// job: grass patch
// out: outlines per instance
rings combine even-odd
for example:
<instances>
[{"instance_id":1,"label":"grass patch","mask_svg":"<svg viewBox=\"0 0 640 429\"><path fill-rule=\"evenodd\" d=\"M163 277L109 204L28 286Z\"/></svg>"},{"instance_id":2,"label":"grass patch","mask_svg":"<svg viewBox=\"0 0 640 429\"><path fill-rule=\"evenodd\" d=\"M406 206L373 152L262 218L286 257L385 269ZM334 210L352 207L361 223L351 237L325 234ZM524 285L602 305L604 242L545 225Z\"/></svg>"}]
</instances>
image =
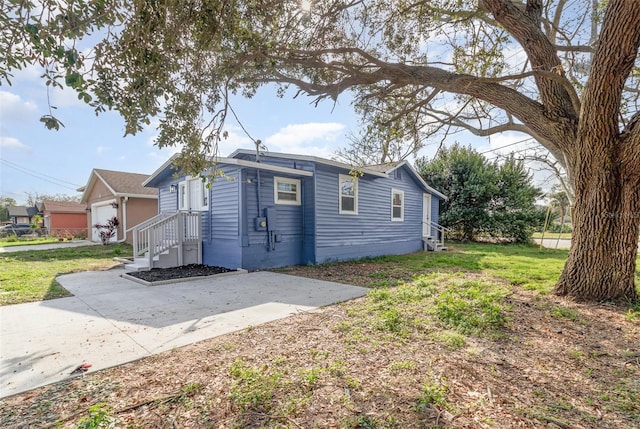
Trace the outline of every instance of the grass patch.
<instances>
[{"instance_id":1,"label":"grass patch","mask_svg":"<svg viewBox=\"0 0 640 429\"><path fill-rule=\"evenodd\" d=\"M374 288L387 288L413 281L419 276L432 272L452 272L481 273L485 276L505 280L510 284L547 294L551 292L563 268L568 254L566 250L541 249L534 245L467 243L447 241L448 250L443 252L418 252L406 255L391 255L354 261L282 268L275 271Z\"/></svg>"},{"instance_id":2,"label":"grass patch","mask_svg":"<svg viewBox=\"0 0 640 429\"><path fill-rule=\"evenodd\" d=\"M57 243L60 241L54 237L19 237L11 236L9 237L0 239L0 247L22 246L27 245L48 244L53 243Z\"/></svg>"},{"instance_id":3,"label":"grass patch","mask_svg":"<svg viewBox=\"0 0 640 429\"><path fill-rule=\"evenodd\" d=\"M244 411L253 410L263 412L269 411L272 407L272 399L279 388L284 374L274 366L266 367L253 367L241 359L237 359L231 366L230 371L233 381L230 396L233 402Z\"/></svg>"},{"instance_id":4,"label":"grass patch","mask_svg":"<svg viewBox=\"0 0 640 429\"><path fill-rule=\"evenodd\" d=\"M38 301L63 297L71 295L55 280L58 275L76 272L105 270L118 264L112 260L116 256L130 256L132 252L131 245L123 243L104 246L84 246L80 247L46 250L37 250L0 254L0 305L6 305Z\"/></svg>"},{"instance_id":5,"label":"grass patch","mask_svg":"<svg viewBox=\"0 0 640 429\"><path fill-rule=\"evenodd\" d=\"M508 293L506 289L495 283L487 281L467 280L450 283L436 298L434 311L437 317L445 326L462 334L472 334L495 333L504 327L506 320L504 313L505 308L502 302L504 298Z\"/></svg>"},{"instance_id":6,"label":"grass patch","mask_svg":"<svg viewBox=\"0 0 640 429\"><path fill-rule=\"evenodd\" d=\"M567 319L573 321L577 321L579 318L579 313L574 308L557 305L554 305L552 309L550 310L550 314L552 317L561 318Z\"/></svg>"}]
</instances>

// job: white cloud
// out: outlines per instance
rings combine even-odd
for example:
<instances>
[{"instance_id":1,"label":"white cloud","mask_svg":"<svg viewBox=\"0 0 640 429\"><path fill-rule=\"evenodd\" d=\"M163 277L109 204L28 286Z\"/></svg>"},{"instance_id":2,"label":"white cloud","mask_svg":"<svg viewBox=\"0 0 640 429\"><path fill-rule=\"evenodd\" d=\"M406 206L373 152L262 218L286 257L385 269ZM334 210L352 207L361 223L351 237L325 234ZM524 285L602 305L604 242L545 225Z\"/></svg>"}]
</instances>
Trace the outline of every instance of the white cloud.
<instances>
[{"instance_id":1,"label":"white cloud","mask_svg":"<svg viewBox=\"0 0 640 429\"><path fill-rule=\"evenodd\" d=\"M218 152L220 156L225 157L229 155L234 151L241 148L246 149L253 149L255 146L251 139L242 132L240 127L230 127L226 130L227 134L227 137L221 140L218 145Z\"/></svg>"},{"instance_id":2,"label":"white cloud","mask_svg":"<svg viewBox=\"0 0 640 429\"><path fill-rule=\"evenodd\" d=\"M58 108L75 107L87 107L86 103L78 99L78 93L73 89L65 86L63 89L57 88L52 90L51 104Z\"/></svg>"},{"instance_id":3,"label":"white cloud","mask_svg":"<svg viewBox=\"0 0 640 429\"><path fill-rule=\"evenodd\" d=\"M112 148L110 147L100 145L96 148L96 152L101 156L102 155L106 152L108 152L112 150Z\"/></svg>"},{"instance_id":4,"label":"white cloud","mask_svg":"<svg viewBox=\"0 0 640 429\"><path fill-rule=\"evenodd\" d=\"M15 150L24 152L31 153L31 148L18 140L17 138L11 137L0 136L0 147L4 150Z\"/></svg>"},{"instance_id":5,"label":"white cloud","mask_svg":"<svg viewBox=\"0 0 640 429\"><path fill-rule=\"evenodd\" d=\"M288 125L281 129L276 133L266 138L265 143L270 151L299 154L309 154L321 157L329 157L340 145L346 128L343 124L332 122L325 123L314 123L294 124Z\"/></svg>"},{"instance_id":6,"label":"white cloud","mask_svg":"<svg viewBox=\"0 0 640 429\"><path fill-rule=\"evenodd\" d=\"M2 114L2 118L6 125L17 122L31 121L33 116L37 114L37 106L34 102L25 100L20 95L5 91L0 91L0 111Z\"/></svg>"}]
</instances>

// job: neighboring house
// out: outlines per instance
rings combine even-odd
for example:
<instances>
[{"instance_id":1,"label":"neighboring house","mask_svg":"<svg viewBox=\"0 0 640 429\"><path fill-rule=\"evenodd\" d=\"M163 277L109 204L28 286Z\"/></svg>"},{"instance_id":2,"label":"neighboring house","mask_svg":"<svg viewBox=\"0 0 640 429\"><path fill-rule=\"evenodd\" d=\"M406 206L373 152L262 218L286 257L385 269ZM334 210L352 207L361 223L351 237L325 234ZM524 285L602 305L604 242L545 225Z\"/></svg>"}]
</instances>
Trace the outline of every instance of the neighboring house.
<instances>
[{"instance_id":1,"label":"neighboring house","mask_svg":"<svg viewBox=\"0 0 640 429\"><path fill-rule=\"evenodd\" d=\"M38 205L30 207L24 206L8 206L8 215L11 223L16 224L20 223L25 224L31 224L34 216L41 213L41 209Z\"/></svg>"},{"instance_id":2,"label":"neighboring house","mask_svg":"<svg viewBox=\"0 0 640 429\"><path fill-rule=\"evenodd\" d=\"M209 190L200 178L174 177L173 157L150 176L144 185L159 189L159 214L153 220L135 229L134 252L136 263L131 269L172 266L200 262L210 265L253 270L308 263L314 264L389 254L403 254L429 248L439 250L436 240L443 231L438 224L439 201L447 197L426 184L413 168L406 162L361 168L356 178L351 165L312 156L272 153L261 154L258 163L254 151L237 150L229 158L216 158L216 170L224 175L216 178Z\"/></svg>"},{"instance_id":3,"label":"neighboring house","mask_svg":"<svg viewBox=\"0 0 640 429\"><path fill-rule=\"evenodd\" d=\"M86 204L70 201L62 201L44 200L42 203L42 208L44 220L44 225L50 236L67 237L87 237L88 235Z\"/></svg>"},{"instance_id":4,"label":"neighboring house","mask_svg":"<svg viewBox=\"0 0 640 429\"><path fill-rule=\"evenodd\" d=\"M112 238L112 242L121 241L132 242L131 228L156 215L158 211L158 193L156 189L145 187L141 184L150 177L144 174L132 173L100 169L93 169L86 185L77 191L83 192L81 203L86 204L88 212L86 223L90 232L89 239L97 242L101 241L96 224L103 224L109 219L116 217L120 222L116 236Z\"/></svg>"}]
</instances>

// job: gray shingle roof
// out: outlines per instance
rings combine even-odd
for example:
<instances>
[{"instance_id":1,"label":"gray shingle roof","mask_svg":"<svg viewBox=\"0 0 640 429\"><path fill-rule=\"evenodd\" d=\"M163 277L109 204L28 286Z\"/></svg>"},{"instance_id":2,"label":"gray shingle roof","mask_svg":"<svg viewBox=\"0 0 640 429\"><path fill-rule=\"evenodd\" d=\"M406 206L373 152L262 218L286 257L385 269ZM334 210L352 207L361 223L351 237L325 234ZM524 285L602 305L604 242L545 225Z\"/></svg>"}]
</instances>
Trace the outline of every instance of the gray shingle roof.
<instances>
[{"instance_id":1,"label":"gray shingle roof","mask_svg":"<svg viewBox=\"0 0 640 429\"><path fill-rule=\"evenodd\" d=\"M99 169L94 169L94 172L100 176L106 183L110 187L114 190L116 194L148 195L153 196L157 196L158 192L157 189L143 187L142 183L150 176L146 174L132 173Z\"/></svg>"}]
</instances>

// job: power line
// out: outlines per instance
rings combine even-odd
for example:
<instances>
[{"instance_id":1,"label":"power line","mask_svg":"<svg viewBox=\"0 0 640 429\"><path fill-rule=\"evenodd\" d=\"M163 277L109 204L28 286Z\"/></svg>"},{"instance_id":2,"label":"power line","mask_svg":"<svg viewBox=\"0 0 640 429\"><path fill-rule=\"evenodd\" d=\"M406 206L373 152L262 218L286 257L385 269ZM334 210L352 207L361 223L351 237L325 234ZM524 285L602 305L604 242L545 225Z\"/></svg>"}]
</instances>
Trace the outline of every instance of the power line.
<instances>
[{"instance_id":1,"label":"power line","mask_svg":"<svg viewBox=\"0 0 640 429\"><path fill-rule=\"evenodd\" d=\"M6 166L22 173L38 179L44 181L54 184L58 186L73 190L75 191L77 188L81 186L76 184L41 173L39 173L6 160L0 158L0 162Z\"/></svg>"},{"instance_id":2,"label":"power line","mask_svg":"<svg viewBox=\"0 0 640 429\"><path fill-rule=\"evenodd\" d=\"M59 182L68 184L74 186L79 187L80 185L61 179L42 173L36 170L33 170L10 161L0 158L0 162L1 161L15 168L18 168L41 176L46 177Z\"/></svg>"},{"instance_id":3,"label":"power line","mask_svg":"<svg viewBox=\"0 0 640 429\"><path fill-rule=\"evenodd\" d=\"M479 153L480 155L484 154L497 151L507 147L513 146L522 143L530 141L536 141L532 138L528 138L508 144L497 148L487 150Z\"/></svg>"}]
</instances>

